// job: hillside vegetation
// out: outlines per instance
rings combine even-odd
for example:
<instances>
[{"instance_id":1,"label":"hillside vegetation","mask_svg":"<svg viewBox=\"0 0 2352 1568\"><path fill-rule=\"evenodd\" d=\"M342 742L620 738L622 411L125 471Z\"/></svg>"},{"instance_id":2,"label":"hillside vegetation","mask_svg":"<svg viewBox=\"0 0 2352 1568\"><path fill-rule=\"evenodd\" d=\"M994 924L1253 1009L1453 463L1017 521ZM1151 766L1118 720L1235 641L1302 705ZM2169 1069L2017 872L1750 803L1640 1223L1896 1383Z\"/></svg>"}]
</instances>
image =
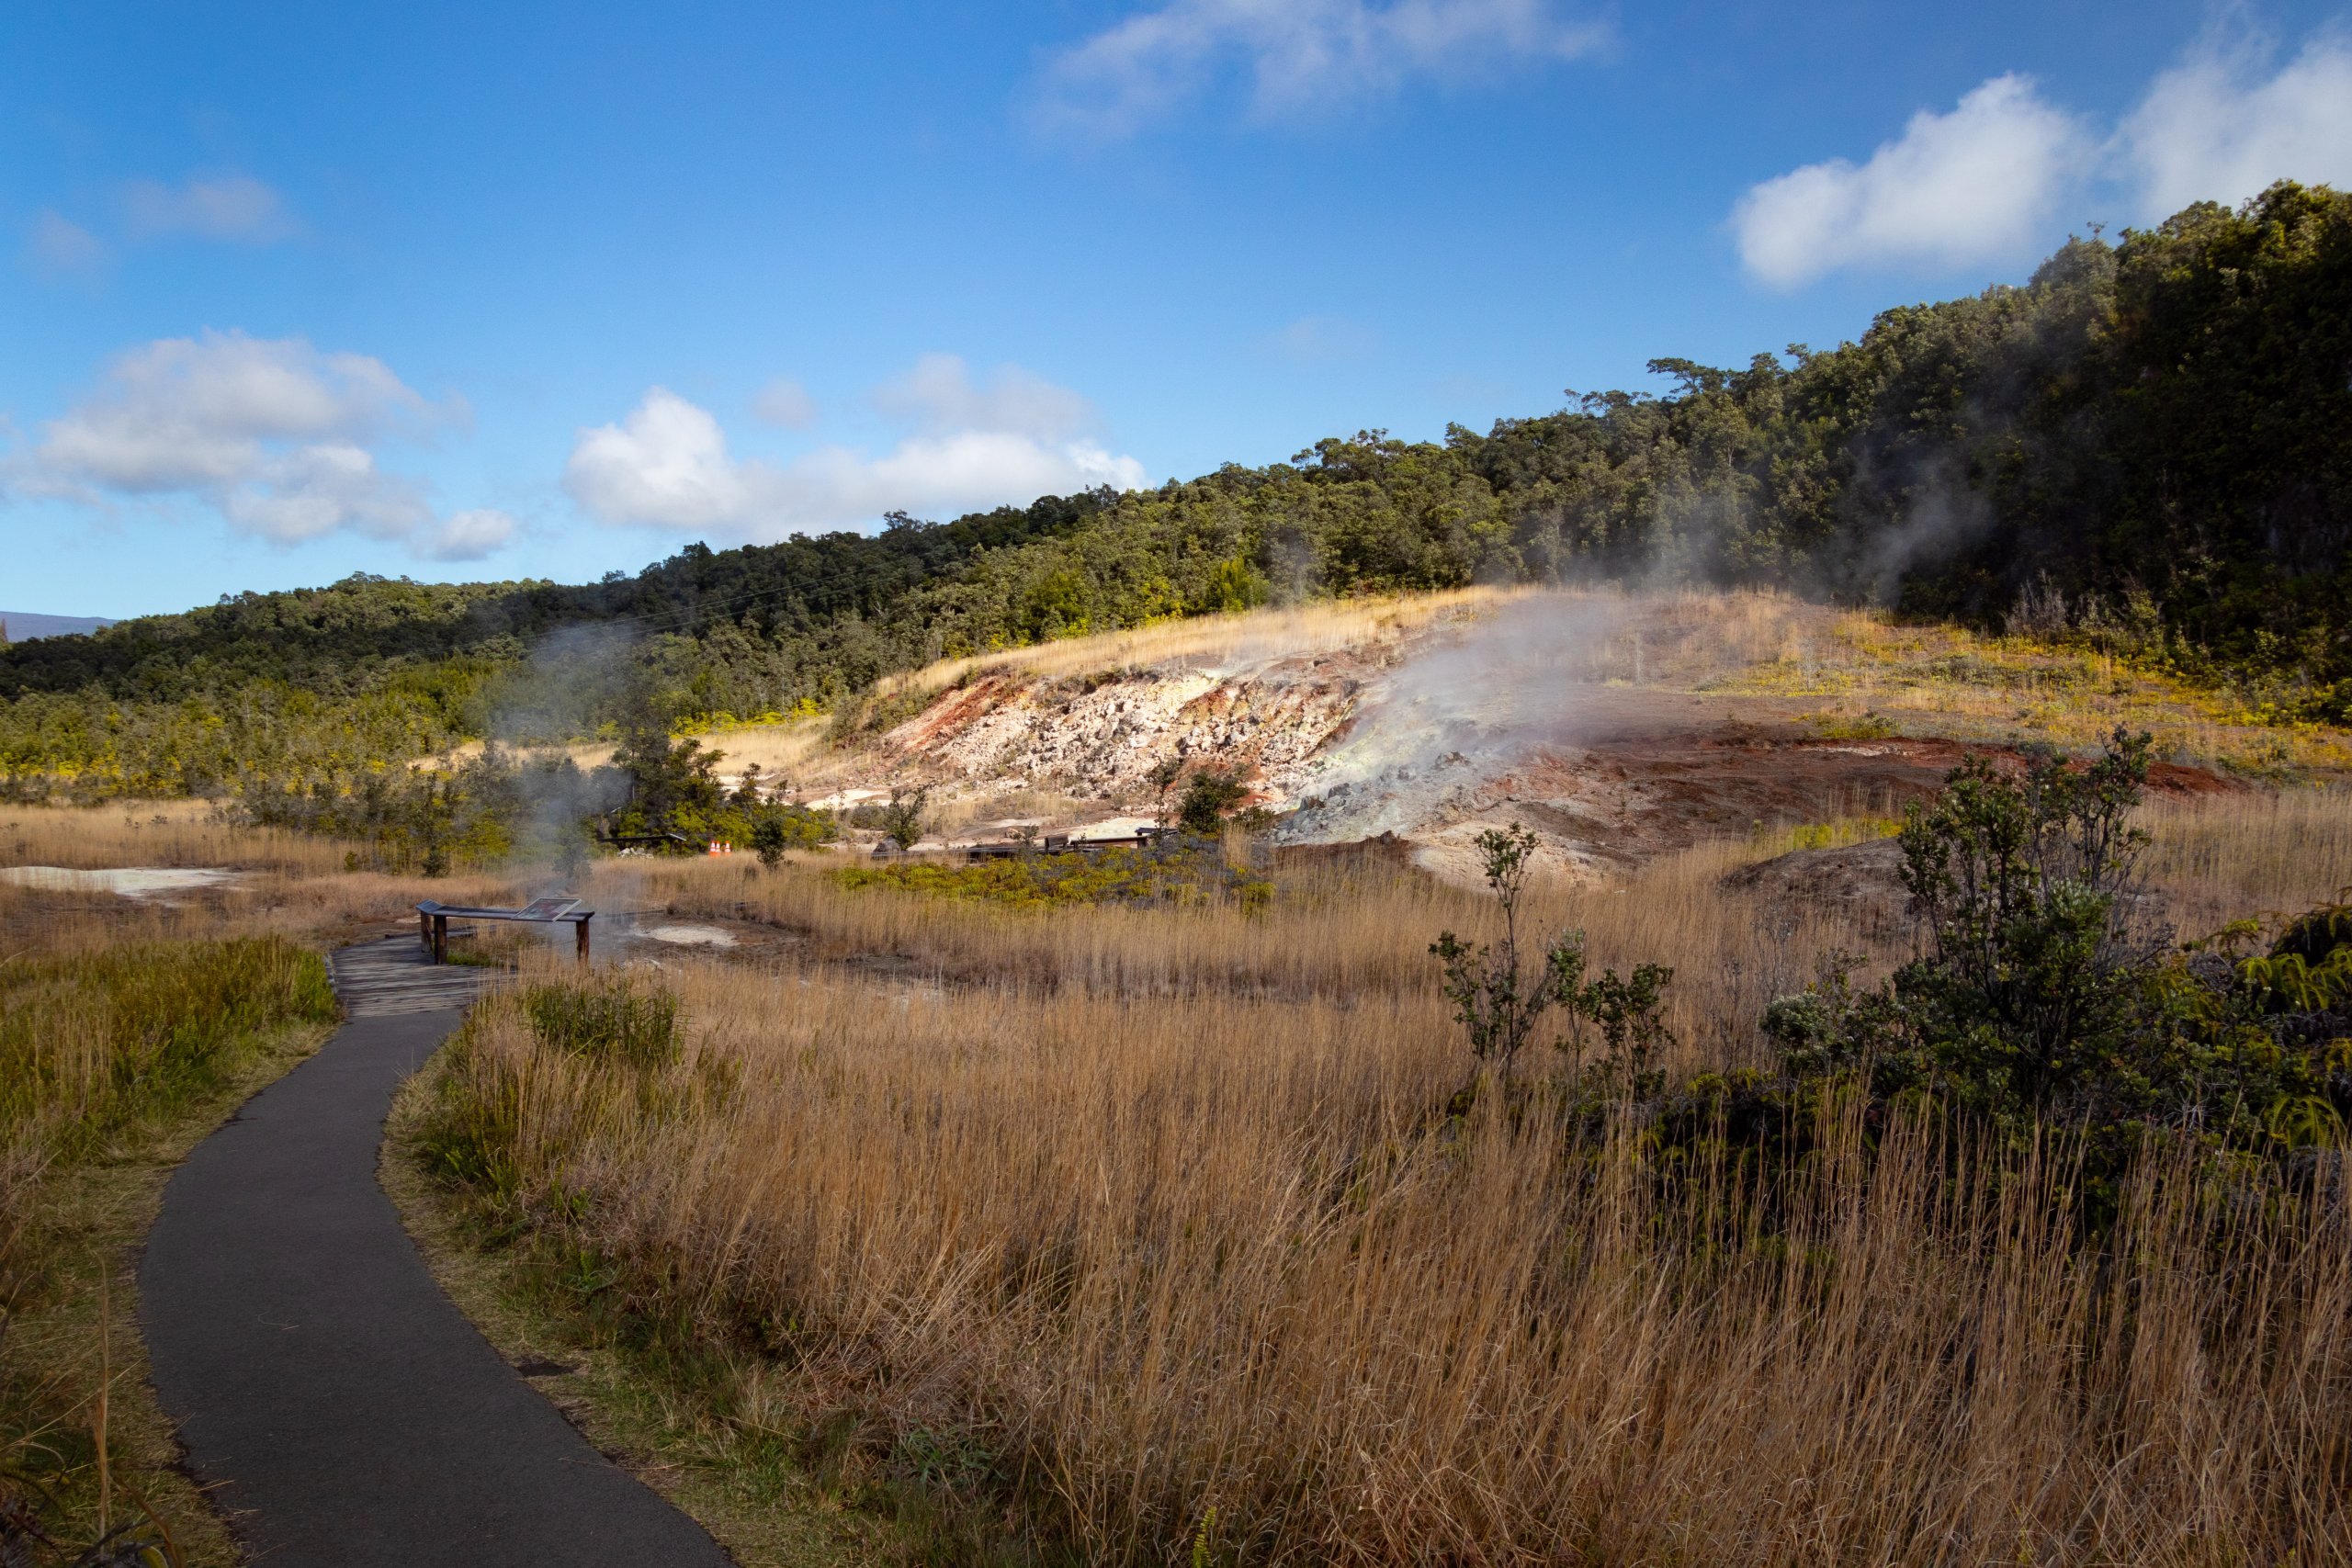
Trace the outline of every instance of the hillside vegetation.
<instances>
[{"instance_id":1,"label":"hillside vegetation","mask_svg":"<svg viewBox=\"0 0 2352 1568\"><path fill-rule=\"evenodd\" d=\"M1416 444L1375 431L1318 441L1287 463L1236 467L1136 493L1083 493L936 524L896 516L875 536L841 534L718 552L698 543L632 577L437 587L358 576L321 590L259 595L0 650L0 771L17 793L345 792L363 773L495 730L519 739L579 736L650 714L668 721L834 707L883 675L958 655L1265 603L1504 581L1622 581L1760 584L2087 639L2136 660L2256 692L2282 716L2345 720L2352 694L2352 197L2284 183L2236 211L2203 203L2117 242L2070 241L2023 286L1883 312L1859 342L1819 353L1799 345L1731 369L1660 358L1668 393L1589 392L1561 411Z\"/></svg>"}]
</instances>

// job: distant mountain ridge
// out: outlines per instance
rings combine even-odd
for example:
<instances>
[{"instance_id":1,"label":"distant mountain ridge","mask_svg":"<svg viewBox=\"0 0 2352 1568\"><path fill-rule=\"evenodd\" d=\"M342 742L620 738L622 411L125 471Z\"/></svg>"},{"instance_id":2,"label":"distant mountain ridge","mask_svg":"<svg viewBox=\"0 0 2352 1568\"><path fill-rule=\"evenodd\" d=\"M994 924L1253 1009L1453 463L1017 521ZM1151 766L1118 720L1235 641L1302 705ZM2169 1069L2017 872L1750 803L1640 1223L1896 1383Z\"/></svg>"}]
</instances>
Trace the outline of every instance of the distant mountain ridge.
<instances>
[{"instance_id":1,"label":"distant mountain ridge","mask_svg":"<svg viewBox=\"0 0 2352 1568\"><path fill-rule=\"evenodd\" d=\"M18 642L41 637L89 634L117 623L110 618L61 615L0 609L0 630L5 630L5 641Z\"/></svg>"}]
</instances>

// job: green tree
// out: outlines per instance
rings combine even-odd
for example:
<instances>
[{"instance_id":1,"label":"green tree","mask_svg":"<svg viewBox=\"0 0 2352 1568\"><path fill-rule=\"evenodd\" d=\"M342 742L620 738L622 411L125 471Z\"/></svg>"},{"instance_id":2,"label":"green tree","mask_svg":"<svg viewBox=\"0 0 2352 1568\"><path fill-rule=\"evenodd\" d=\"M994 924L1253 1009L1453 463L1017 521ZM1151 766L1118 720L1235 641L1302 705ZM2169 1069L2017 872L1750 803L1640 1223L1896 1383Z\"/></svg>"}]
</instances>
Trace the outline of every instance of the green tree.
<instances>
[{"instance_id":1,"label":"green tree","mask_svg":"<svg viewBox=\"0 0 2352 1568\"><path fill-rule=\"evenodd\" d=\"M894 783L888 801L877 811L881 830L886 840L896 844L901 852L911 850L928 831L930 791L927 786L907 787Z\"/></svg>"},{"instance_id":2,"label":"green tree","mask_svg":"<svg viewBox=\"0 0 2352 1568\"><path fill-rule=\"evenodd\" d=\"M2102 758L2080 769L2046 751L2033 758L2023 779L2005 778L1979 755L1965 760L1932 807L1913 807L1902 829L1903 879L1927 925L1930 952L1896 972L1894 993L1930 1049L1937 1076L1968 1100L2005 1115L2047 1111L2132 1046L2144 972L2159 945L2130 922L2146 834L2129 823L2147 774L2150 737L2118 730Z\"/></svg>"},{"instance_id":3,"label":"green tree","mask_svg":"<svg viewBox=\"0 0 2352 1568\"><path fill-rule=\"evenodd\" d=\"M1220 560L1210 572L1204 588L1195 603L1196 613L1212 614L1240 612L1265 604L1270 596L1271 586L1263 573L1248 558L1238 556Z\"/></svg>"},{"instance_id":4,"label":"green tree","mask_svg":"<svg viewBox=\"0 0 2352 1568\"><path fill-rule=\"evenodd\" d=\"M1496 944L1470 944L1446 930L1429 950L1442 964L1444 994L1453 1001L1478 1066L1507 1075L1544 1015L1555 1006L1578 996L1586 964L1583 931L1563 931L1531 954L1522 951L1520 906L1532 871L1536 837L1515 822L1507 829L1487 829L1476 837L1485 880L1496 898L1504 929Z\"/></svg>"},{"instance_id":5,"label":"green tree","mask_svg":"<svg viewBox=\"0 0 2352 1568\"><path fill-rule=\"evenodd\" d=\"M1209 763L1191 773L1177 807L1177 822L1185 832L1212 837L1221 831L1226 816L1246 797L1250 790L1238 770Z\"/></svg>"},{"instance_id":6,"label":"green tree","mask_svg":"<svg viewBox=\"0 0 2352 1568\"><path fill-rule=\"evenodd\" d=\"M750 842L763 866L770 870L776 869L791 843L791 838L784 819L778 813L761 816L755 822L751 836Z\"/></svg>"},{"instance_id":7,"label":"green tree","mask_svg":"<svg viewBox=\"0 0 2352 1568\"><path fill-rule=\"evenodd\" d=\"M729 802L717 770L724 753L706 750L696 738L673 738L665 723L650 708L639 711L613 752L612 764L625 783L627 799L616 815L625 831L650 833L678 832L691 839L707 836Z\"/></svg>"}]
</instances>

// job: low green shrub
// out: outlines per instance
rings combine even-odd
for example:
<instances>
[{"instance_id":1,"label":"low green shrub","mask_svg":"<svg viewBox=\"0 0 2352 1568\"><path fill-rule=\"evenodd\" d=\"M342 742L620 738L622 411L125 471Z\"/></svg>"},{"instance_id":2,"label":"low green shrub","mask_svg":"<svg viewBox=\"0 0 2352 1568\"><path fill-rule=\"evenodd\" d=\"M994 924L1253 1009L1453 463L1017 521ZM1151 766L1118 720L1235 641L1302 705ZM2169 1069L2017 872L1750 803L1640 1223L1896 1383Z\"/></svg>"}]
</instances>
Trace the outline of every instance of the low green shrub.
<instances>
[{"instance_id":1,"label":"low green shrub","mask_svg":"<svg viewBox=\"0 0 2352 1568\"><path fill-rule=\"evenodd\" d=\"M2014 780L1973 757L1951 773L1940 799L1911 808L1903 829L1904 880L1928 931L1928 948L1873 990L1856 989L1842 962L1803 993L1772 1002L1762 1023L1781 1051L1784 1084L1850 1082L1880 1104L1929 1099L2018 1143L2056 1126L2082 1136L2085 1200L2094 1217L2112 1210L2132 1159L2152 1141L2188 1137L2214 1149L2280 1155L2312 1144L2340 1144L2352 1109L2352 907L2327 906L2284 924L2267 953L2247 955L2261 929L2250 919L2186 946L2170 946L2135 873L2148 837L2130 822L2146 778L2149 739L2118 731L2101 759L2081 767L2044 753Z\"/></svg>"},{"instance_id":2,"label":"low green shrub","mask_svg":"<svg viewBox=\"0 0 2352 1568\"><path fill-rule=\"evenodd\" d=\"M640 986L627 976L605 976L582 983L559 982L530 986L524 993L524 1007L536 1034L544 1043L574 1055L638 1071L650 1071L675 1064L683 1051L678 997L669 990Z\"/></svg>"},{"instance_id":3,"label":"low green shrub","mask_svg":"<svg viewBox=\"0 0 2352 1568\"><path fill-rule=\"evenodd\" d=\"M1016 856L960 865L914 860L842 868L833 874L839 885L851 889L880 888L1030 908L1088 904L1120 904L1163 907L1228 905L1249 910L1262 907L1273 897L1273 885L1227 864L1215 843L1192 839L1177 845Z\"/></svg>"},{"instance_id":4,"label":"low green shrub","mask_svg":"<svg viewBox=\"0 0 2352 1568\"><path fill-rule=\"evenodd\" d=\"M1857 987L1850 955L1834 955L1816 982L1768 1006L1761 1029L1779 1052L1777 1070L1710 1074L1674 1087L1650 1063L1668 1036L1658 1006L1671 972L1652 964L1589 978L1579 931L1522 945L1516 906L1533 838L1516 829L1480 836L1505 934L1489 949L1443 934L1433 948L1479 1071L1446 1109L1459 1117L1488 1091L1490 1066L1510 1109L1555 1102L1586 1133L1630 1114L1664 1166L1734 1152L1776 1172L1807 1155L1825 1107L1859 1100L1872 1129L1898 1116L1935 1116L2019 1153L2055 1134L2079 1151L2078 1218L2093 1232L2113 1220L2135 1161L2158 1146L2215 1156L2252 1175L2288 1173L2307 1149L2345 1146L2352 1116L2352 902L2327 905L2283 923L2260 953L2261 923L2243 920L2205 940L2176 946L2137 873L2148 838L2132 820L2147 776L2150 739L2117 731L2101 757L2081 764L2043 750L2015 778L1974 756L1951 772L1939 798L1912 807L1901 826L1902 875L1928 934L1924 950L1875 987ZM1563 1071L1511 1077L1509 1068L1554 1008L1569 1026L1553 1043L1569 1060ZM1597 1026L1603 1050L1589 1066L1583 1054L1583 1026Z\"/></svg>"}]
</instances>

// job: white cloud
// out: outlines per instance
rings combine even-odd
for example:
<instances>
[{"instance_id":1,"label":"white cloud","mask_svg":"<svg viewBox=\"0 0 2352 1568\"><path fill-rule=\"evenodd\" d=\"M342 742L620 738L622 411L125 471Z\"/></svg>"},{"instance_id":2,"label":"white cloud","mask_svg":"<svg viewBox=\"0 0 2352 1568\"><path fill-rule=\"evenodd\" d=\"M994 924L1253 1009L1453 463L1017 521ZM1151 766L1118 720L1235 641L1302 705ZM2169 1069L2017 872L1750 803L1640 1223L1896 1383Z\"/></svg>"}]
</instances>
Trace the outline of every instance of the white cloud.
<instances>
[{"instance_id":1,"label":"white cloud","mask_svg":"<svg viewBox=\"0 0 2352 1568\"><path fill-rule=\"evenodd\" d=\"M1268 118L1386 94L1417 76L1453 82L1538 62L1575 59L1600 46L1605 29L1560 18L1548 0L1173 0L1159 8L1136 14L1057 55L1048 64L1035 114L1041 124L1115 135L1129 133L1209 89L1228 70L1248 73L1252 115Z\"/></svg>"},{"instance_id":2,"label":"white cloud","mask_svg":"<svg viewBox=\"0 0 2352 1568\"><path fill-rule=\"evenodd\" d=\"M45 425L30 454L12 466L17 491L103 507L128 499L192 498L212 506L238 530L288 545L344 530L401 541L427 555L481 545L493 532L481 515L464 513L440 523L415 479L380 468L373 445L388 437L421 435L463 414L461 404L435 404L411 389L379 359L355 354L322 354L301 339L266 340L209 332L200 338L161 339L119 356L96 394Z\"/></svg>"},{"instance_id":3,"label":"white cloud","mask_svg":"<svg viewBox=\"0 0 2352 1568\"><path fill-rule=\"evenodd\" d=\"M2010 73L1980 85L1947 116L1923 112L1860 167L1840 158L1805 166L1751 187L1730 219L1745 265L1766 282L1792 287L1849 265L1958 266L2022 256L2054 241L2058 203L2095 190L2120 200L2142 221L2159 220L2198 200L2241 203L2280 179L2352 186L2352 40L2339 30L2318 33L2281 67L2267 39L2233 28L2227 19L2155 79L2111 137L2096 138L2083 121L2041 100L2030 79Z\"/></svg>"},{"instance_id":4,"label":"white cloud","mask_svg":"<svg viewBox=\"0 0 2352 1568\"><path fill-rule=\"evenodd\" d=\"M770 380L754 398L752 408L754 417L766 423L788 429L804 429L814 423L820 412L814 400L798 382L785 377Z\"/></svg>"},{"instance_id":5,"label":"white cloud","mask_svg":"<svg viewBox=\"0 0 2352 1568\"><path fill-rule=\"evenodd\" d=\"M758 464L738 464L729 457L724 432L709 412L656 385L619 425L609 424L581 431L565 470L565 486L591 513L607 521L642 523L688 530L726 530L741 526L755 508L755 492L766 487L774 472Z\"/></svg>"},{"instance_id":6,"label":"white cloud","mask_svg":"<svg viewBox=\"0 0 2352 1568\"><path fill-rule=\"evenodd\" d=\"M1981 84L1946 115L1922 111L1913 117L1900 138L1881 145L1862 166L1839 159L1811 164L1758 185L1741 199L1731 219L1742 258L1750 271L1770 283L1788 288L1847 265L1900 264L1951 267L2001 259L2030 251L2042 241L2057 203L2080 179L2097 145L2075 118L2043 101L2027 77L2009 73Z\"/></svg>"},{"instance_id":7,"label":"white cloud","mask_svg":"<svg viewBox=\"0 0 2352 1568\"><path fill-rule=\"evenodd\" d=\"M2297 57L2266 79L2266 51L2255 41L2208 39L2174 68L2158 76L2121 129L2119 142L2125 164L2139 187L2141 216L2159 220L2199 199L2239 203L2283 177L2311 183L2352 184L2352 49L2340 35L2311 39Z\"/></svg>"},{"instance_id":8,"label":"white cloud","mask_svg":"<svg viewBox=\"0 0 2352 1568\"><path fill-rule=\"evenodd\" d=\"M876 390L876 405L916 424L916 429L877 457L830 444L782 464L732 456L719 423L707 411L657 386L621 422L582 430L565 470L565 487L586 512L609 524L650 525L748 539L777 539L792 532L861 526L893 510L944 515L1102 485L1132 490L1148 482L1142 465L1080 435L1092 413L1079 395L1010 367L980 386L953 355L925 355L908 374Z\"/></svg>"},{"instance_id":9,"label":"white cloud","mask_svg":"<svg viewBox=\"0 0 2352 1568\"><path fill-rule=\"evenodd\" d=\"M192 178L175 187L149 178L130 182L123 190L124 219L128 231L136 239L187 233L203 239L263 243L287 237L296 229L277 193L266 184L246 175L232 174L209 179Z\"/></svg>"},{"instance_id":10,"label":"white cloud","mask_svg":"<svg viewBox=\"0 0 2352 1568\"><path fill-rule=\"evenodd\" d=\"M52 210L44 210L35 218L28 240L28 255L36 272L50 277L89 277L102 272L110 257L110 247L100 238Z\"/></svg>"},{"instance_id":11,"label":"white cloud","mask_svg":"<svg viewBox=\"0 0 2352 1568\"><path fill-rule=\"evenodd\" d=\"M1310 315L1297 319L1262 339L1261 346L1274 357L1300 364L1317 365L1360 359L1369 355L1377 344L1374 333L1359 323L1336 316Z\"/></svg>"},{"instance_id":12,"label":"white cloud","mask_svg":"<svg viewBox=\"0 0 2352 1568\"><path fill-rule=\"evenodd\" d=\"M907 374L876 389L873 400L883 412L919 421L933 432L969 429L1018 434L1044 441L1058 440L1098 423L1098 414L1087 399L1013 366L1001 367L984 386L974 381L966 362L953 354L923 354Z\"/></svg>"},{"instance_id":13,"label":"white cloud","mask_svg":"<svg viewBox=\"0 0 2352 1568\"><path fill-rule=\"evenodd\" d=\"M481 559L510 542L520 527L514 516L496 509L472 509L457 513L424 532L417 540L418 552L428 558L446 561L466 561Z\"/></svg>"},{"instance_id":14,"label":"white cloud","mask_svg":"<svg viewBox=\"0 0 2352 1568\"><path fill-rule=\"evenodd\" d=\"M411 480L378 468L373 453L362 446L337 441L301 446L285 453L263 456L220 493L220 510L242 530L285 545L306 541L345 528L379 538L408 538L432 524L431 510Z\"/></svg>"},{"instance_id":15,"label":"white cloud","mask_svg":"<svg viewBox=\"0 0 2352 1568\"><path fill-rule=\"evenodd\" d=\"M351 354L322 355L302 340L257 340L240 333L207 333L202 338L160 339L119 357L99 394L47 426L37 457L45 474L114 491L144 493L227 485L256 470L271 444L370 436L401 423L430 423L436 412L377 358Z\"/></svg>"}]
</instances>

